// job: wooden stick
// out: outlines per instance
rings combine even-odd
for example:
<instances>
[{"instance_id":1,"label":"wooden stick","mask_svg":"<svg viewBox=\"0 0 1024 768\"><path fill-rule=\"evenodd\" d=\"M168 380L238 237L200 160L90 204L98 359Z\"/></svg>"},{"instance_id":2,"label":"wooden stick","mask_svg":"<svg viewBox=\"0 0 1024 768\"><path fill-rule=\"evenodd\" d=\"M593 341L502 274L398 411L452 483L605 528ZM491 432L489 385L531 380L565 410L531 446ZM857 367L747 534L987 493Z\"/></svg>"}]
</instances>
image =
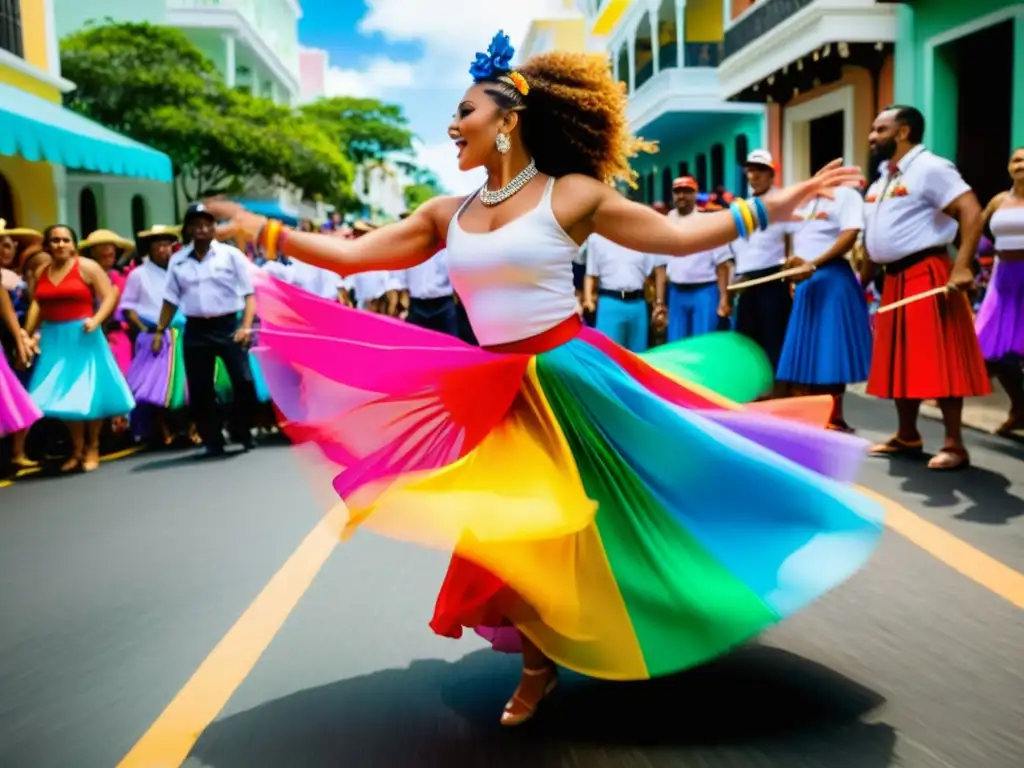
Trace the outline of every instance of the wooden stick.
<instances>
[{"instance_id":1,"label":"wooden stick","mask_svg":"<svg viewBox=\"0 0 1024 768\"><path fill-rule=\"evenodd\" d=\"M922 292L881 307L876 311L876 315L891 311L921 300L935 296L947 294L951 289L949 285L945 285Z\"/></svg>"},{"instance_id":2,"label":"wooden stick","mask_svg":"<svg viewBox=\"0 0 1024 768\"><path fill-rule=\"evenodd\" d=\"M813 271L809 265L805 264L762 277L745 281L728 286L727 290L731 292L751 287L758 285L772 282L807 273Z\"/></svg>"}]
</instances>

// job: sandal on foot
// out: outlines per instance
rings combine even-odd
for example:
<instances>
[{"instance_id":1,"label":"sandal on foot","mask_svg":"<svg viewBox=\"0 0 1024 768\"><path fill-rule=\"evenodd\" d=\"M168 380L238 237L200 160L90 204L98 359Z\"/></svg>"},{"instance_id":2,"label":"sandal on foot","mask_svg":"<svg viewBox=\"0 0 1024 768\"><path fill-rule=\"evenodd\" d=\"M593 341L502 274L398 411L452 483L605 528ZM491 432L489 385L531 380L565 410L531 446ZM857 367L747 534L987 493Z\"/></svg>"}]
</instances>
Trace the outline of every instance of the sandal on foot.
<instances>
[{"instance_id":1,"label":"sandal on foot","mask_svg":"<svg viewBox=\"0 0 1024 768\"><path fill-rule=\"evenodd\" d=\"M886 441L872 446L870 450L871 454L877 456L918 455L923 452L923 440L920 438L914 441L905 441L897 436L893 436Z\"/></svg>"},{"instance_id":2,"label":"sandal on foot","mask_svg":"<svg viewBox=\"0 0 1024 768\"><path fill-rule=\"evenodd\" d=\"M833 431L841 432L847 434L853 434L855 431L846 421L841 419L827 424L826 428Z\"/></svg>"},{"instance_id":3,"label":"sandal on foot","mask_svg":"<svg viewBox=\"0 0 1024 768\"><path fill-rule=\"evenodd\" d=\"M82 470L82 458L77 456L72 456L62 464L59 471L62 473L70 473Z\"/></svg>"},{"instance_id":4,"label":"sandal on foot","mask_svg":"<svg viewBox=\"0 0 1024 768\"><path fill-rule=\"evenodd\" d=\"M1024 430L1024 415L1011 414L1004 423L995 430L994 434L998 436L1008 437L1017 431Z\"/></svg>"},{"instance_id":5,"label":"sandal on foot","mask_svg":"<svg viewBox=\"0 0 1024 768\"><path fill-rule=\"evenodd\" d=\"M928 462L928 468L935 471L951 471L964 468L970 465L970 458L966 449L960 446L945 446Z\"/></svg>"},{"instance_id":6,"label":"sandal on foot","mask_svg":"<svg viewBox=\"0 0 1024 768\"><path fill-rule=\"evenodd\" d=\"M99 468L100 463L99 454L98 452L87 452L81 466L83 472L92 472Z\"/></svg>"},{"instance_id":7,"label":"sandal on foot","mask_svg":"<svg viewBox=\"0 0 1024 768\"><path fill-rule=\"evenodd\" d=\"M539 669L523 668L523 675L530 676L549 675L550 679L546 683L540 698L532 705L519 697L518 690L506 704L500 720L502 726L511 727L520 725L530 720L535 714L541 702L550 695L557 686L558 682L557 668L552 666Z\"/></svg>"}]
</instances>

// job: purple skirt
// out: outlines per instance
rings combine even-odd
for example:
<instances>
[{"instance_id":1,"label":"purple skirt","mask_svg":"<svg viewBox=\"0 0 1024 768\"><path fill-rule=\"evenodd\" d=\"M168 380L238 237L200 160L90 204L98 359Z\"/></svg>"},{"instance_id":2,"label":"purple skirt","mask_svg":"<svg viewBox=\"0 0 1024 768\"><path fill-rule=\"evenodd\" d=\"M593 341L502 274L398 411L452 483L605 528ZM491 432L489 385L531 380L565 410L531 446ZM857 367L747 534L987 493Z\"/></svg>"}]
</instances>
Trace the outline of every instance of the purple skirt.
<instances>
[{"instance_id":1,"label":"purple skirt","mask_svg":"<svg viewBox=\"0 0 1024 768\"><path fill-rule=\"evenodd\" d=\"M151 347L154 333L141 332L135 341L135 353L127 372L126 379L137 403L172 409L184 407L188 403L182 350L181 331L173 328L164 332L164 343L158 356L153 354Z\"/></svg>"},{"instance_id":2,"label":"purple skirt","mask_svg":"<svg viewBox=\"0 0 1024 768\"><path fill-rule=\"evenodd\" d=\"M42 417L42 413L33 401L11 368L4 355L0 351L0 437L26 429Z\"/></svg>"},{"instance_id":3,"label":"purple skirt","mask_svg":"<svg viewBox=\"0 0 1024 768\"><path fill-rule=\"evenodd\" d=\"M1024 359L1024 261L1008 261L998 260L975 321L975 325L982 354L986 361L997 362Z\"/></svg>"}]
</instances>

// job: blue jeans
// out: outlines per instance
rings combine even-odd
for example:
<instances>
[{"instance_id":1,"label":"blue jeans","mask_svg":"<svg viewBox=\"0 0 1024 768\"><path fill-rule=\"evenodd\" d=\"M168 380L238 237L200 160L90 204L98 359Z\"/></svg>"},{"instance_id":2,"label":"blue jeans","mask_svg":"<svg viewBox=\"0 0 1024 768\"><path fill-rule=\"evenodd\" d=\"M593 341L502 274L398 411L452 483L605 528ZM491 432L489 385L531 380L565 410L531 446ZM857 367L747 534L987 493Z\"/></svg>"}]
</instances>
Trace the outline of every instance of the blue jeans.
<instances>
[{"instance_id":1,"label":"blue jeans","mask_svg":"<svg viewBox=\"0 0 1024 768\"><path fill-rule=\"evenodd\" d=\"M603 294L599 299L596 323L596 329L604 334L620 345L633 352L644 352L648 345L648 317L646 301L641 298L625 300Z\"/></svg>"},{"instance_id":2,"label":"blue jeans","mask_svg":"<svg viewBox=\"0 0 1024 768\"><path fill-rule=\"evenodd\" d=\"M717 283L708 283L700 285L687 285L671 284L668 300L668 341L671 342L720 330L721 324L717 312L720 298Z\"/></svg>"}]
</instances>

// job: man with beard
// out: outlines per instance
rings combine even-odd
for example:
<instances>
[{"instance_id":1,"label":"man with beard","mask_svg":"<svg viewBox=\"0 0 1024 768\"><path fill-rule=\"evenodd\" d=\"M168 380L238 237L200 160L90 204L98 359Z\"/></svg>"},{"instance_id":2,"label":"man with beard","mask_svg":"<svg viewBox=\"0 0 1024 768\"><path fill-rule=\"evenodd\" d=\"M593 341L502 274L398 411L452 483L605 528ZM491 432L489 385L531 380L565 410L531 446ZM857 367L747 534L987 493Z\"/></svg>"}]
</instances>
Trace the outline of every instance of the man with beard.
<instances>
[{"instance_id":1,"label":"man with beard","mask_svg":"<svg viewBox=\"0 0 1024 768\"><path fill-rule=\"evenodd\" d=\"M218 358L222 361L230 378L233 395L231 430L233 438L247 451L252 447L252 430L256 399L253 376L247 353L255 314L254 289L250 272L251 264L243 253L233 246L215 241L215 219L202 204L193 204L187 209L182 230L191 234L191 243L173 256L168 269L163 305L152 343L154 355L161 352L164 336L179 307L186 319L183 336L183 353L190 406L208 456L224 454L224 441L218 417L215 387L215 371Z\"/></svg>"},{"instance_id":2,"label":"man with beard","mask_svg":"<svg viewBox=\"0 0 1024 768\"><path fill-rule=\"evenodd\" d=\"M868 143L877 161L884 163L880 178L869 188L865 200L865 248L872 265L885 271L881 306L946 285L949 292L920 300L895 310L876 315L874 348L867 393L895 401L899 424L896 435L871 449L875 455L922 454L923 442L916 426L921 400L937 399L946 431L944 447L928 462L932 470L953 470L970 463L961 432L963 397L988 395L991 388L973 325L970 306L963 290L974 282L970 266L984 225L980 203L953 163L929 152L922 144L926 124L921 113L913 107L891 106L880 113L873 124ZM960 242L956 262L951 264L948 247L956 239L959 228Z\"/></svg>"},{"instance_id":3,"label":"man with beard","mask_svg":"<svg viewBox=\"0 0 1024 768\"><path fill-rule=\"evenodd\" d=\"M744 290L739 298L736 313L736 330L754 341L764 350L771 362L774 374L778 366L792 308L791 284L779 278ZM764 229L753 232L748 239L738 239L732 243L738 282L766 277L781 271L790 253L790 234L793 226L788 223L776 222ZM753 194L757 197L768 192L775 183L775 167L772 154L765 150L754 150L748 156L746 162L747 179ZM782 385L776 384L774 396L782 396L786 390Z\"/></svg>"}]
</instances>

